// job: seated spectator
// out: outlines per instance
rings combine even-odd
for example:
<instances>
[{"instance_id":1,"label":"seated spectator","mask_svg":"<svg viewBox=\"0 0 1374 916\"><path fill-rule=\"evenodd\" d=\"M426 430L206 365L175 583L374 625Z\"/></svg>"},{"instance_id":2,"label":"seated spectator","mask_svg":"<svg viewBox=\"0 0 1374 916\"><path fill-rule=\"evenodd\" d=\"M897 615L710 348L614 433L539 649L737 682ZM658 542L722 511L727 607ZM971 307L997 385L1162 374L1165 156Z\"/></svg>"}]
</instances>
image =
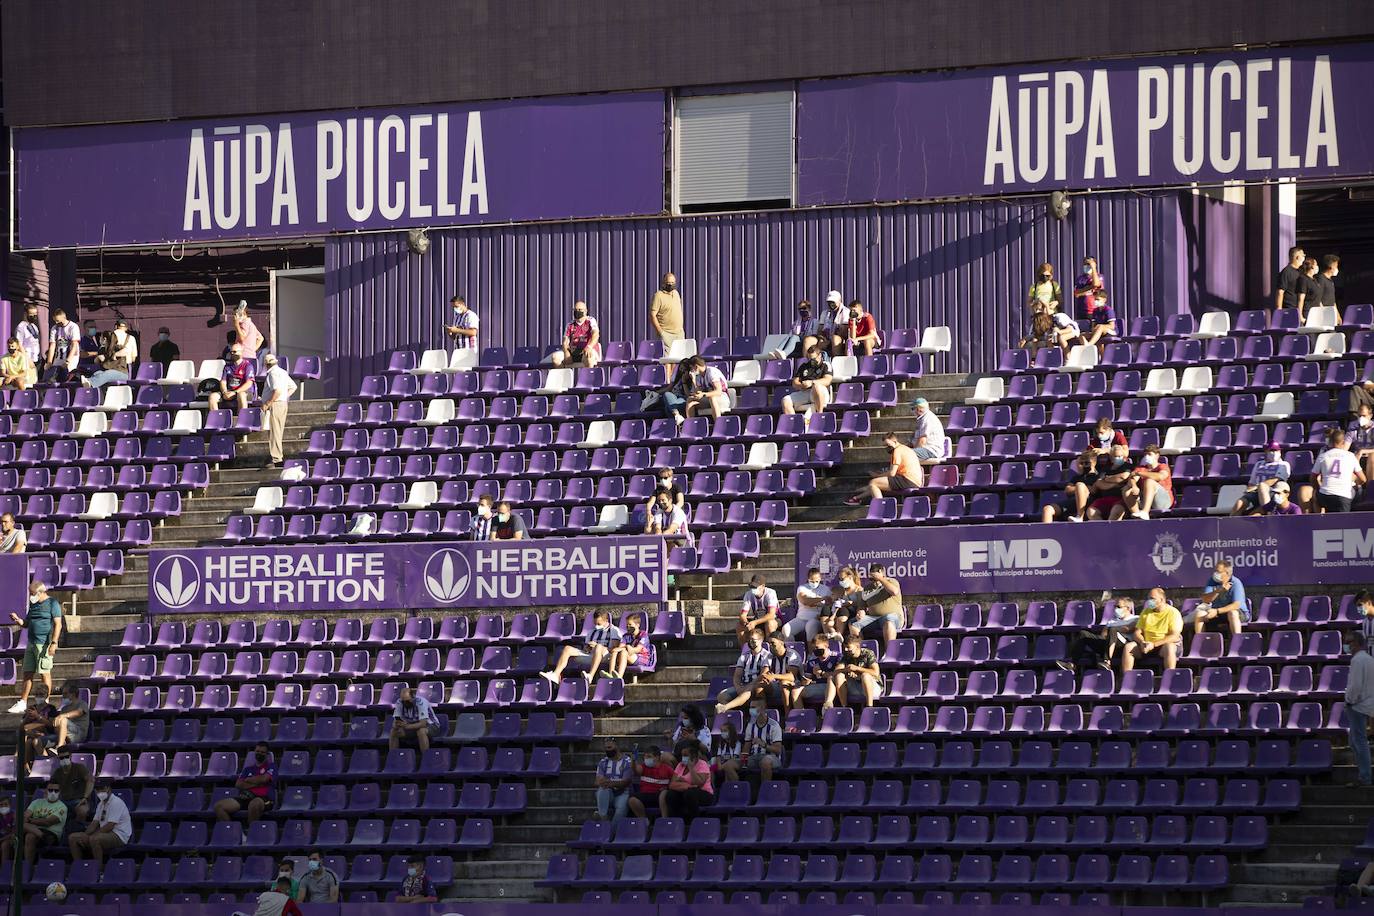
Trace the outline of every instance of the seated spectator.
<instances>
[{"instance_id":1,"label":"seated spectator","mask_svg":"<svg viewBox=\"0 0 1374 916\"><path fill-rule=\"evenodd\" d=\"M778 612L781 604L775 590L767 586L765 578L760 574L753 574L750 579L749 588L742 597L736 625L736 633L738 642L743 645L751 634L756 631L765 636L771 635L778 627Z\"/></svg>"},{"instance_id":2,"label":"seated spectator","mask_svg":"<svg viewBox=\"0 0 1374 916\"><path fill-rule=\"evenodd\" d=\"M629 799L628 808L630 815L637 818L645 818L649 809L658 810L661 795L667 788L673 773L673 766L669 764L657 745L650 745L645 752L643 758L634 762L634 771L638 779L637 787Z\"/></svg>"},{"instance_id":3,"label":"seated spectator","mask_svg":"<svg viewBox=\"0 0 1374 916\"><path fill-rule=\"evenodd\" d=\"M1366 479L1359 462L1348 450L1345 430L1335 429L1328 434L1329 447L1319 455L1312 469L1312 483L1303 486L1300 492L1300 499L1306 513L1350 512L1353 506L1355 484L1365 484Z\"/></svg>"},{"instance_id":4,"label":"seated spectator","mask_svg":"<svg viewBox=\"0 0 1374 916\"><path fill-rule=\"evenodd\" d=\"M625 628L621 645L612 650L607 666L607 670L612 678L623 678L628 667L632 665L645 666L649 664L651 653L650 638L642 623L643 615L634 612L625 619Z\"/></svg>"},{"instance_id":5,"label":"seated spectator","mask_svg":"<svg viewBox=\"0 0 1374 916\"><path fill-rule=\"evenodd\" d=\"M1291 474L1291 466L1282 456L1281 445L1277 442L1270 442L1266 451L1257 458L1251 470L1247 487L1245 491L1232 507L1231 516L1248 516L1264 514L1271 502L1273 488L1281 482L1287 482Z\"/></svg>"},{"instance_id":6,"label":"seated spectator","mask_svg":"<svg viewBox=\"0 0 1374 916\"><path fill-rule=\"evenodd\" d=\"M762 780L771 780L776 770L781 768L783 759L783 732L780 724L770 716L768 703L763 698L756 698L753 702L753 715L744 730L744 741L747 754L745 761L748 770L757 770Z\"/></svg>"},{"instance_id":7,"label":"seated spectator","mask_svg":"<svg viewBox=\"0 0 1374 916\"><path fill-rule=\"evenodd\" d=\"M114 330L102 336L100 348L95 359L96 371L82 383L89 387L102 388L108 385L129 381L131 369L138 357L137 339L130 333L127 322L123 319L115 321Z\"/></svg>"},{"instance_id":8,"label":"seated spectator","mask_svg":"<svg viewBox=\"0 0 1374 916\"><path fill-rule=\"evenodd\" d=\"M812 306L810 301L804 299L797 305L798 317L786 338L777 349L761 355L767 359L786 359L800 357L818 343L819 325L818 320L812 317Z\"/></svg>"},{"instance_id":9,"label":"seated spectator","mask_svg":"<svg viewBox=\"0 0 1374 916\"><path fill-rule=\"evenodd\" d=\"M1175 668L1183 646L1182 634L1183 622L1182 616L1178 609L1168 603L1164 590L1160 588L1153 588L1136 622L1133 640L1122 655L1122 671L1127 672L1132 671L1136 661L1157 652L1165 670Z\"/></svg>"},{"instance_id":10,"label":"seated spectator","mask_svg":"<svg viewBox=\"0 0 1374 916\"><path fill-rule=\"evenodd\" d=\"M595 785L596 813L598 818L618 822L626 816L631 794L633 764L631 760L621 752L614 738L607 738L604 747L604 755L597 765L595 773Z\"/></svg>"},{"instance_id":11,"label":"seated spectator","mask_svg":"<svg viewBox=\"0 0 1374 916\"><path fill-rule=\"evenodd\" d=\"M857 687L864 709L872 706L883 696L884 685L876 655L872 650L863 646L861 638L851 633L845 641L843 653L833 678L840 705L848 707L853 699L850 689L851 685Z\"/></svg>"},{"instance_id":12,"label":"seated spectator","mask_svg":"<svg viewBox=\"0 0 1374 916\"><path fill-rule=\"evenodd\" d=\"M1162 459L1159 446L1152 444L1146 447L1139 464L1134 470L1122 492L1122 501L1113 512L1113 518L1120 518L1128 514L1135 518L1149 521L1151 512L1166 512L1173 507L1173 485L1170 465Z\"/></svg>"},{"instance_id":13,"label":"seated spectator","mask_svg":"<svg viewBox=\"0 0 1374 916\"><path fill-rule=\"evenodd\" d=\"M768 703L784 711L788 710L788 699L791 688L797 683L802 665L802 658L797 649L790 647L781 634L776 632L766 640L769 652L768 666L762 674L764 687L761 693Z\"/></svg>"},{"instance_id":14,"label":"seated spectator","mask_svg":"<svg viewBox=\"0 0 1374 916\"><path fill-rule=\"evenodd\" d=\"M1069 480L1063 489L1064 496L1063 500L1047 503L1042 509L1042 522L1047 523L1066 518L1069 522L1083 522L1092 493L1092 487L1100 477L1097 467L1099 455L1095 449L1089 448L1079 456L1070 472Z\"/></svg>"},{"instance_id":15,"label":"seated spectator","mask_svg":"<svg viewBox=\"0 0 1374 916\"><path fill-rule=\"evenodd\" d=\"M652 501L644 531L645 535L660 535L670 539L675 545L692 546L693 541L689 530L687 516L683 507L675 501L672 491L659 487L656 491Z\"/></svg>"},{"instance_id":16,"label":"seated spectator","mask_svg":"<svg viewBox=\"0 0 1374 916\"><path fill-rule=\"evenodd\" d=\"M54 731L53 744L57 747L75 747L84 742L89 732L90 724L90 706L80 698L80 689L75 681L65 683L62 693L63 705L53 720Z\"/></svg>"},{"instance_id":17,"label":"seated spectator","mask_svg":"<svg viewBox=\"0 0 1374 916\"><path fill-rule=\"evenodd\" d=\"M78 363L77 371L80 375L88 376L98 370L97 361L99 357L102 345L102 338L93 319L88 318L84 322L79 344L80 357Z\"/></svg>"},{"instance_id":18,"label":"seated spectator","mask_svg":"<svg viewBox=\"0 0 1374 916\"><path fill-rule=\"evenodd\" d=\"M273 808L276 773L275 763L271 759L269 747L266 742L260 741L254 746L252 758L246 761L234 786L236 792L234 796L222 799L216 803L213 810L218 821L230 821L240 810L245 811L247 821L250 825Z\"/></svg>"},{"instance_id":19,"label":"seated spectator","mask_svg":"<svg viewBox=\"0 0 1374 916\"><path fill-rule=\"evenodd\" d=\"M1047 262L1039 266L1036 277L1029 289L1027 304L1028 311L1032 319L1038 313L1046 311L1050 308L1062 309L1062 289L1053 276L1053 265Z\"/></svg>"},{"instance_id":20,"label":"seated spectator","mask_svg":"<svg viewBox=\"0 0 1374 916\"><path fill-rule=\"evenodd\" d=\"M1243 583L1235 577L1231 561L1223 559L1217 562L1214 572L1199 596L1204 603L1197 605L1193 617L1194 634L1206 631L1240 634L1243 625L1251 621L1251 608Z\"/></svg>"},{"instance_id":21,"label":"seated spectator","mask_svg":"<svg viewBox=\"0 0 1374 916\"><path fill-rule=\"evenodd\" d=\"M35 364L23 351L18 337L9 337L7 344L7 355L0 359L0 388L23 390L33 387L37 382L37 370Z\"/></svg>"},{"instance_id":22,"label":"seated spectator","mask_svg":"<svg viewBox=\"0 0 1374 916\"><path fill-rule=\"evenodd\" d=\"M710 766L704 758L702 748L697 743L683 743L681 758L674 770L668 787L660 796L660 811L663 816L678 817L689 823L697 816L701 809L712 805L715 799Z\"/></svg>"},{"instance_id":23,"label":"seated spectator","mask_svg":"<svg viewBox=\"0 0 1374 916\"><path fill-rule=\"evenodd\" d=\"M866 311L862 303L856 299L849 304L850 316L848 331L848 338L853 348L853 354L861 356L870 356L882 347L882 342L876 326L876 322L872 314Z\"/></svg>"},{"instance_id":24,"label":"seated spectator","mask_svg":"<svg viewBox=\"0 0 1374 916\"><path fill-rule=\"evenodd\" d=\"M89 801L94 791L94 776L84 764L72 760L72 748L64 744L56 749L56 764L50 779L60 785L61 799L68 809L68 821L73 824L85 822L89 814Z\"/></svg>"},{"instance_id":25,"label":"seated spectator","mask_svg":"<svg viewBox=\"0 0 1374 916\"><path fill-rule=\"evenodd\" d=\"M64 310L58 309L53 311L42 381L51 384L65 384L71 381L75 381L80 357L80 334L74 322L69 320Z\"/></svg>"},{"instance_id":26,"label":"seated spectator","mask_svg":"<svg viewBox=\"0 0 1374 916\"><path fill-rule=\"evenodd\" d=\"M5 857L4 852L7 846L12 849L17 823L17 818L12 805L12 799L10 795L0 796L0 865L4 864Z\"/></svg>"},{"instance_id":27,"label":"seated spectator","mask_svg":"<svg viewBox=\"0 0 1374 916\"><path fill-rule=\"evenodd\" d=\"M590 685L603 665L608 661L611 652L623 643L623 635L620 629L612 624L608 610L598 609L593 614L593 628L582 641L582 646L570 644L564 646L553 669L541 675L555 685L559 683L566 667L575 658L591 658L590 669L582 674Z\"/></svg>"},{"instance_id":28,"label":"seated spectator","mask_svg":"<svg viewBox=\"0 0 1374 916\"><path fill-rule=\"evenodd\" d=\"M268 890L274 889L279 882L289 882L288 896L293 900L297 899L299 892L299 882L294 878L295 866L293 859L283 857L278 864L276 874L269 882Z\"/></svg>"},{"instance_id":29,"label":"seated spectator","mask_svg":"<svg viewBox=\"0 0 1374 916\"><path fill-rule=\"evenodd\" d=\"M429 749L431 742L441 735L441 725L433 706L426 698L417 695L411 686L405 684L400 690L393 711L389 743L389 749L397 749L403 744L414 743L422 754Z\"/></svg>"},{"instance_id":30,"label":"seated spectator","mask_svg":"<svg viewBox=\"0 0 1374 916\"><path fill-rule=\"evenodd\" d=\"M849 620L849 632L862 638L887 642L895 639L898 631L904 627L904 614L900 584L894 579L888 576L883 566L875 563L870 565L868 582L862 585L858 592L844 599Z\"/></svg>"},{"instance_id":31,"label":"seated spectator","mask_svg":"<svg viewBox=\"0 0 1374 916\"><path fill-rule=\"evenodd\" d=\"M845 307L842 295L836 290L832 290L827 294L826 305L818 321L819 345L821 350L831 356L835 356L843 354L851 316L848 308Z\"/></svg>"},{"instance_id":32,"label":"seated spectator","mask_svg":"<svg viewBox=\"0 0 1374 916\"><path fill-rule=\"evenodd\" d=\"M301 916L302 912L295 901L291 890L292 882L289 878L280 878L275 881L270 889L259 894L256 899L254 912L251 916Z\"/></svg>"},{"instance_id":33,"label":"seated spectator","mask_svg":"<svg viewBox=\"0 0 1374 916\"><path fill-rule=\"evenodd\" d=\"M126 803L112 791L111 781L103 776L95 785L96 804L93 817L83 831L71 833L67 840L73 860L78 861L89 856L99 868L107 856L118 851L132 839L132 819Z\"/></svg>"},{"instance_id":34,"label":"seated spectator","mask_svg":"<svg viewBox=\"0 0 1374 916\"><path fill-rule=\"evenodd\" d=\"M21 730L27 745L27 758L30 763L35 760L48 755L51 737L55 732L54 721L58 713L57 708L49 702L49 686L42 682L32 687L32 694L26 702L21 722Z\"/></svg>"},{"instance_id":35,"label":"seated spectator","mask_svg":"<svg viewBox=\"0 0 1374 916\"><path fill-rule=\"evenodd\" d=\"M1374 479L1374 418L1374 408L1367 404L1359 407L1355 418L1346 429L1347 448L1354 453L1361 467L1366 479Z\"/></svg>"},{"instance_id":36,"label":"seated spectator","mask_svg":"<svg viewBox=\"0 0 1374 916\"><path fill-rule=\"evenodd\" d=\"M1348 409L1352 419L1357 418L1360 406L1368 406L1374 408L1374 380L1370 379L1367 372L1366 377L1354 384L1348 391Z\"/></svg>"},{"instance_id":37,"label":"seated spectator","mask_svg":"<svg viewBox=\"0 0 1374 916\"><path fill-rule=\"evenodd\" d=\"M253 397L254 389L253 363L243 355L242 344L235 344L231 351L230 359L226 361L217 389L208 394L209 410L216 410L220 405L222 400L229 409L240 409L248 407Z\"/></svg>"},{"instance_id":38,"label":"seated spectator","mask_svg":"<svg viewBox=\"0 0 1374 916\"><path fill-rule=\"evenodd\" d=\"M1114 429L1110 418L1103 416L1098 420L1090 434L1090 444L1100 456L1110 455L1113 445L1127 446L1127 441L1123 433L1119 430Z\"/></svg>"},{"instance_id":39,"label":"seated spectator","mask_svg":"<svg viewBox=\"0 0 1374 916\"><path fill-rule=\"evenodd\" d=\"M830 365L819 347L813 344L806 352L806 358L798 364L791 381L792 391L782 399L783 414L795 414L799 410L803 412L808 423L814 413L824 411L830 402L832 378Z\"/></svg>"},{"instance_id":40,"label":"seated spectator","mask_svg":"<svg viewBox=\"0 0 1374 916\"><path fill-rule=\"evenodd\" d=\"M724 689L716 696L716 713L724 712L747 704L758 694L763 693L769 684L763 673L771 670L771 651L766 646L763 632L757 628L749 632L744 646L732 671L732 686Z\"/></svg>"},{"instance_id":41,"label":"seated spectator","mask_svg":"<svg viewBox=\"0 0 1374 916\"><path fill-rule=\"evenodd\" d=\"M903 444L896 432L888 432L883 439L883 444L890 451L889 467L884 474L874 477L861 489L846 500L846 505L857 506L867 500L880 498L886 494L891 494L900 498L915 492L924 485L924 472L918 453L912 448Z\"/></svg>"},{"instance_id":42,"label":"seated spectator","mask_svg":"<svg viewBox=\"0 0 1374 916\"><path fill-rule=\"evenodd\" d=\"M484 493L479 497L472 516L469 532L469 539L475 541L486 541L494 539L493 534L494 521L492 508L493 500L489 494Z\"/></svg>"},{"instance_id":43,"label":"seated spectator","mask_svg":"<svg viewBox=\"0 0 1374 916\"><path fill-rule=\"evenodd\" d=\"M744 743L734 724L727 720L721 725L721 734L714 739L710 762L718 782L739 781L744 759Z\"/></svg>"},{"instance_id":44,"label":"seated spectator","mask_svg":"<svg viewBox=\"0 0 1374 916\"><path fill-rule=\"evenodd\" d=\"M0 554L21 554L26 552L27 546L27 537L22 527L18 526L13 515L8 512L0 514Z\"/></svg>"},{"instance_id":45,"label":"seated spectator","mask_svg":"<svg viewBox=\"0 0 1374 916\"><path fill-rule=\"evenodd\" d=\"M62 837L68 815L68 808L61 800L61 787L55 780L49 780L45 793L32 801L28 806L24 815L22 830L24 859L31 865L35 864L39 850L58 845ZM15 839L12 835L0 843L0 865L7 863L15 854Z\"/></svg>"},{"instance_id":46,"label":"seated spectator","mask_svg":"<svg viewBox=\"0 0 1374 916\"><path fill-rule=\"evenodd\" d=\"M1090 500L1086 518L1094 520L1109 518L1122 502L1124 491L1133 472L1130 462L1128 448L1123 444L1112 445L1110 458L1098 460L1099 477L1090 488Z\"/></svg>"},{"instance_id":47,"label":"seated spectator","mask_svg":"<svg viewBox=\"0 0 1374 916\"><path fill-rule=\"evenodd\" d=\"M723 373L715 367L707 364L701 356L692 357L693 391L687 396L685 408L686 417L691 417L704 415L718 418L730 410L728 381Z\"/></svg>"},{"instance_id":48,"label":"seated spectator","mask_svg":"<svg viewBox=\"0 0 1374 916\"><path fill-rule=\"evenodd\" d=\"M820 616L830 597L831 588L823 583L820 568L812 567L807 570L807 579L797 586L795 596L797 607L796 615L783 627L782 633L786 639L795 640L804 636L807 641L813 639L821 630Z\"/></svg>"},{"instance_id":49,"label":"seated spectator","mask_svg":"<svg viewBox=\"0 0 1374 916\"><path fill-rule=\"evenodd\" d=\"M817 633L809 639L810 651L803 664L799 677L789 692L788 702L789 708L795 709L818 703L823 711L832 708L837 695L837 688L834 677L840 656L831 651L831 638L823 633Z\"/></svg>"},{"instance_id":50,"label":"seated spectator","mask_svg":"<svg viewBox=\"0 0 1374 916\"><path fill-rule=\"evenodd\" d=\"M1374 644L1374 592L1368 589L1362 589L1355 596L1353 601L1354 611L1360 622L1360 629L1365 638L1367 644Z\"/></svg>"},{"instance_id":51,"label":"seated spectator","mask_svg":"<svg viewBox=\"0 0 1374 916\"><path fill-rule=\"evenodd\" d=\"M847 625L855 605L862 602L862 591L863 587L857 568L850 566L843 566L837 574L837 585L828 608L822 611L820 618L821 624L821 632L836 641L837 653L842 646L844 639L848 632Z\"/></svg>"},{"instance_id":52,"label":"seated spectator","mask_svg":"<svg viewBox=\"0 0 1374 916\"><path fill-rule=\"evenodd\" d=\"M1069 642L1065 658L1054 662L1061 670L1080 673L1096 668L1109 670L1120 646L1130 642L1128 632L1133 632L1134 626L1127 627L1127 621L1135 617L1133 599L1122 597L1114 602L1114 622L1095 629L1080 629Z\"/></svg>"},{"instance_id":53,"label":"seated spectator","mask_svg":"<svg viewBox=\"0 0 1374 916\"><path fill-rule=\"evenodd\" d=\"M508 500L502 500L497 503L495 519L491 527L491 540L523 540L528 538L528 531L522 517L513 511L512 503Z\"/></svg>"},{"instance_id":54,"label":"seated spectator","mask_svg":"<svg viewBox=\"0 0 1374 916\"><path fill-rule=\"evenodd\" d=\"M664 753L665 762L671 766L677 763L677 752L685 742L695 742L704 756L708 754L712 743L712 734L706 723L705 716L700 707L694 704L685 704L681 707L678 719L673 730L664 734L674 751Z\"/></svg>"},{"instance_id":55,"label":"seated spectator","mask_svg":"<svg viewBox=\"0 0 1374 916\"><path fill-rule=\"evenodd\" d=\"M665 386L645 396L640 409L647 410L653 403L653 394L659 395L659 403L665 416L672 419L680 426L685 422L684 412L689 399L695 392L694 365L701 360L697 357L690 357L679 362Z\"/></svg>"},{"instance_id":56,"label":"seated spectator","mask_svg":"<svg viewBox=\"0 0 1374 916\"><path fill-rule=\"evenodd\" d=\"M911 444L921 462L937 462L943 459L947 445L947 439L941 420L929 407L929 403L925 397L917 397L913 403L915 422Z\"/></svg>"},{"instance_id":57,"label":"seated spectator","mask_svg":"<svg viewBox=\"0 0 1374 916\"><path fill-rule=\"evenodd\" d=\"M1266 515L1299 515L1303 514L1302 508L1290 498L1290 483L1282 482L1272 488L1270 502L1266 505L1261 514Z\"/></svg>"},{"instance_id":58,"label":"seated spectator","mask_svg":"<svg viewBox=\"0 0 1374 916\"><path fill-rule=\"evenodd\" d=\"M601 348L599 326L596 319L589 316L586 301L579 300L574 303L573 312L573 319L566 327L560 348L552 353L549 358L552 366L556 367L578 365L594 368L601 360Z\"/></svg>"},{"instance_id":59,"label":"seated spectator","mask_svg":"<svg viewBox=\"0 0 1374 916\"><path fill-rule=\"evenodd\" d=\"M1050 348L1060 349L1066 356L1072 344L1082 341L1080 329L1075 321L1056 307L1048 306L1033 316L1029 334L1019 342L1018 347L1030 349L1033 355L1041 349Z\"/></svg>"},{"instance_id":60,"label":"seated spectator","mask_svg":"<svg viewBox=\"0 0 1374 916\"><path fill-rule=\"evenodd\" d=\"M325 865L323 854L318 850L312 850L307 859L307 869L297 882L296 899L302 902L319 903L338 903L341 882L338 874Z\"/></svg>"},{"instance_id":61,"label":"seated spectator","mask_svg":"<svg viewBox=\"0 0 1374 916\"><path fill-rule=\"evenodd\" d=\"M438 901L436 888L425 873L425 857L419 854L412 854L407 861L407 877L402 880L399 894L394 900L398 903L433 903Z\"/></svg>"}]
</instances>

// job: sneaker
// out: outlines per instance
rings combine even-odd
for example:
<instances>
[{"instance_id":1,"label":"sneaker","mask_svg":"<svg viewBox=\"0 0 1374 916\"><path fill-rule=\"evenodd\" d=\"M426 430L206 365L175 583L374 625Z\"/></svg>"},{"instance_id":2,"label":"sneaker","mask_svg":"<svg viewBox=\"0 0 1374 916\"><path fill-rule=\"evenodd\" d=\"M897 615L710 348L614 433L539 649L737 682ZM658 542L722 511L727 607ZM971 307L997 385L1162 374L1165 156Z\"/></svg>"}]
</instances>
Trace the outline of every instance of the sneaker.
<instances>
[{"instance_id":1,"label":"sneaker","mask_svg":"<svg viewBox=\"0 0 1374 916\"><path fill-rule=\"evenodd\" d=\"M541 672L540 676L548 680L552 684L557 685L560 681L555 677L552 672Z\"/></svg>"},{"instance_id":2,"label":"sneaker","mask_svg":"<svg viewBox=\"0 0 1374 916\"><path fill-rule=\"evenodd\" d=\"M1138 510L1131 513L1134 518L1147 521L1150 520L1150 515L1148 511Z\"/></svg>"},{"instance_id":3,"label":"sneaker","mask_svg":"<svg viewBox=\"0 0 1374 916\"><path fill-rule=\"evenodd\" d=\"M685 417L679 412L674 411L673 416L674 420L677 426L682 426L685 422Z\"/></svg>"},{"instance_id":4,"label":"sneaker","mask_svg":"<svg viewBox=\"0 0 1374 916\"><path fill-rule=\"evenodd\" d=\"M1083 516L1073 515L1068 516L1068 521L1075 523L1080 523L1084 521Z\"/></svg>"},{"instance_id":5,"label":"sneaker","mask_svg":"<svg viewBox=\"0 0 1374 916\"><path fill-rule=\"evenodd\" d=\"M809 408L803 413L803 424L805 429L809 430L810 424L814 413L813 409Z\"/></svg>"},{"instance_id":6,"label":"sneaker","mask_svg":"<svg viewBox=\"0 0 1374 916\"><path fill-rule=\"evenodd\" d=\"M1072 673L1074 671L1074 667L1071 662L1064 660L1055 660L1055 665L1061 670Z\"/></svg>"},{"instance_id":7,"label":"sneaker","mask_svg":"<svg viewBox=\"0 0 1374 916\"><path fill-rule=\"evenodd\" d=\"M16 701L8 710L9 713L14 714L21 714L27 709L27 702L21 699Z\"/></svg>"}]
</instances>

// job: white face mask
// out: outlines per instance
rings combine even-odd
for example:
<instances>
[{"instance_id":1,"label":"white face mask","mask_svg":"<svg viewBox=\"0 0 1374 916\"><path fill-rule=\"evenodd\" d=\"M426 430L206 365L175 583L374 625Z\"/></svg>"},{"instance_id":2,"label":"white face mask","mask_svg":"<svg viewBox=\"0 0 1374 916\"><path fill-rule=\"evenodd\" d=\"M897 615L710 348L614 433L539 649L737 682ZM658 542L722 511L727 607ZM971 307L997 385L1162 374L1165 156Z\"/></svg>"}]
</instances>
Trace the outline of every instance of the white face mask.
<instances>
[{"instance_id":1,"label":"white face mask","mask_svg":"<svg viewBox=\"0 0 1374 916\"><path fill-rule=\"evenodd\" d=\"M60 791L47 791L46 796L48 801L53 802L57 802L60 797Z\"/></svg>"},{"instance_id":2,"label":"white face mask","mask_svg":"<svg viewBox=\"0 0 1374 916\"><path fill-rule=\"evenodd\" d=\"M109 797L109 792L102 791L96 793L98 800L102 801L106 801Z\"/></svg>"},{"instance_id":3,"label":"white face mask","mask_svg":"<svg viewBox=\"0 0 1374 916\"><path fill-rule=\"evenodd\" d=\"M491 508L485 505L478 505L477 512L479 517L486 518L491 515Z\"/></svg>"},{"instance_id":4,"label":"white face mask","mask_svg":"<svg viewBox=\"0 0 1374 916\"><path fill-rule=\"evenodd\" d=\"M1358 424L1362 427L1366 427L1371 423L1371 418L1367 416L1362 416L1358 418Z\"/></svg>"},{"instance_id":5,"label":"white face mask","mask_svg":"<svg viewBox=\"0 0 1374 916\"><path fill-rule=\"evenodd\" d=\"M765 590L765 586L758 586L753 589L754 595L758 597L763 597Z\"/></svg>"},{"instance_id":6,"label":"white face mask","mask_svg":"<svg viewBox=\"0 0 1374 916\"><path fill-rule=\"evenodd\" d=\"M808 584L812 589L819 587L821 584L821 580L817 579L818 580L808 580Z\"/></svg>"},{"instance_id":7,"label":"white face mask","mask_svg":"<svg viewBox=\"0 0 1374 916\"><path fill-rule=\"evenodd\" d=\"M839 583L842 588L850 588L852 585L852 579L846 577L841 579L840 579Z\"/></svg>"},{"instance_id":8,"label":"white face mask","mask_svg":"<svg viewBox=\"0 0 1374 916\"><path fill-rule=\"evenodd\" d=\"M650 767L657 766L658 760L656 757L646 756L643 761L644 766Z\"/></svg>"},{"instance_id":9,"label":"white face mask","mask_svg":"<svg viewBox=\"0 0 1374 916\"><path fill-rule=\"evenodd\" d=\"M498 513L498 520L503 523L507 522L511 516L507 513Z\"/></svg>"},{"instance_id":10,"label":"white face mask","mask_svg":"<svg viewBox=\"0 0 1374 916\"><path fill-rule=\"evenodd\" d=\"M1144 456L1143 461L1144 466L1153 468L1158 465L1159 460L1157 456L1153 454L1148 454Z\"/></svg>"}]
</instances>

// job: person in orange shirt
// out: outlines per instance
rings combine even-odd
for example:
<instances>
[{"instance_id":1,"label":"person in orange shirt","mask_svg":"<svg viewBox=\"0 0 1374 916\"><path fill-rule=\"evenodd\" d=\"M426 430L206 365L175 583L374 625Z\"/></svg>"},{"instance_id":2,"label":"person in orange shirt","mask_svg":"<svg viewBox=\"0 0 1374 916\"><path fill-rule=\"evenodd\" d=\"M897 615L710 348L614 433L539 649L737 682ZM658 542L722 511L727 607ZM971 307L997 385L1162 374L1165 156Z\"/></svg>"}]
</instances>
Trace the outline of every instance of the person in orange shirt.
<instances>
[{"instance_id":1,"label":"person in orange shirt","mask_svg":"<svg viewBox=\"0 0 1374 916\"><path fill-rule=\"evenodd\" d=\"M882 439L890 454L890 466L885 474L872 478L867 484L845 502L848 506L856 506L869 499L878 499L886 494L899 495L908 494L922 488L924 481L923 470L916 452L902 442L895 432L890 432Z\"/></svg>"}]
</instances>

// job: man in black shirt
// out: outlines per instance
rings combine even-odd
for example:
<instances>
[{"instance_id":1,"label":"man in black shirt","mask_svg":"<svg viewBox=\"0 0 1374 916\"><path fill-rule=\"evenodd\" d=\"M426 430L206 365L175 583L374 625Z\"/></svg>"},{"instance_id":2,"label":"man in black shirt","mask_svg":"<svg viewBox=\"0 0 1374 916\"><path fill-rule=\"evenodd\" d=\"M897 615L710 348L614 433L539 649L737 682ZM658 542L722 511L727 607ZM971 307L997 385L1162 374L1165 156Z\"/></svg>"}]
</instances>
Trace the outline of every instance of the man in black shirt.
<instances>
[{"instance_id":1,"label":"man in black shirt","mask_svg":"<svg viewBox=\"0 0 1374 916\"><path fill-rule=\"evenodd\" d=\"M809 417L814 412L823 412L830 401L830 388L832 379L830 366L819 347L814 345L806 351L806 359L801 362L794 374L792 382L792 391L784 397L782 404L784 413L791 414L801 410Z\"/></svg>"},{"instance_id":2,"label":"man in black shirt","mask_svg":"<svg viewBox=\"0 0 1374 916\"><path fill-rule=\"evenodd\" d=\"M1318 305L1320 297L1320 285L1317 279L1318 264L1314 258L1306 258L1301 268L1301 276L1299 280L1299 292L1297 308L1300 322L1304 321L1308 309Z\"/></svg>"},{"instance_id":3,"label":"man in black shirt","mask_svg":"<svg viewBox=\"0 0 1374 916\"><path fill-rule=\"evenodd\" d=\"M1304 250L1300 247L1294 247L1289 250L1288 265L1281 270L1277 278L1274 309L1298 308L1299 285L1302 274L1301 268L1306 256Z\"/></svg>"},{"instance_id":4,"label":"man in black shirt","mask_svg":"<svg viewBox=\"0 0 1374 916\"><path fill-rule=\"evenodd\" d=\"M170 364L182 356L178 345L170 339L170 328L161 326L158 330L158 340L150 348L149 355L151 360L161 365L164 377L167 374Z\"/></svg>"},{"instance_id":5,"label":"man in black shirt","mask_svg":"<svg viewBox=\"0 0 1374 916\"><path fill-rule=\"evenodd\" d=\"M1324 307L1332 307L1336 306L1334 279L1339 273L1340 256L1332 254L1327 254L1321 260L1321 270L1316 279L1320 290L1317 304Z\"/></svg>"}]
</instances>

